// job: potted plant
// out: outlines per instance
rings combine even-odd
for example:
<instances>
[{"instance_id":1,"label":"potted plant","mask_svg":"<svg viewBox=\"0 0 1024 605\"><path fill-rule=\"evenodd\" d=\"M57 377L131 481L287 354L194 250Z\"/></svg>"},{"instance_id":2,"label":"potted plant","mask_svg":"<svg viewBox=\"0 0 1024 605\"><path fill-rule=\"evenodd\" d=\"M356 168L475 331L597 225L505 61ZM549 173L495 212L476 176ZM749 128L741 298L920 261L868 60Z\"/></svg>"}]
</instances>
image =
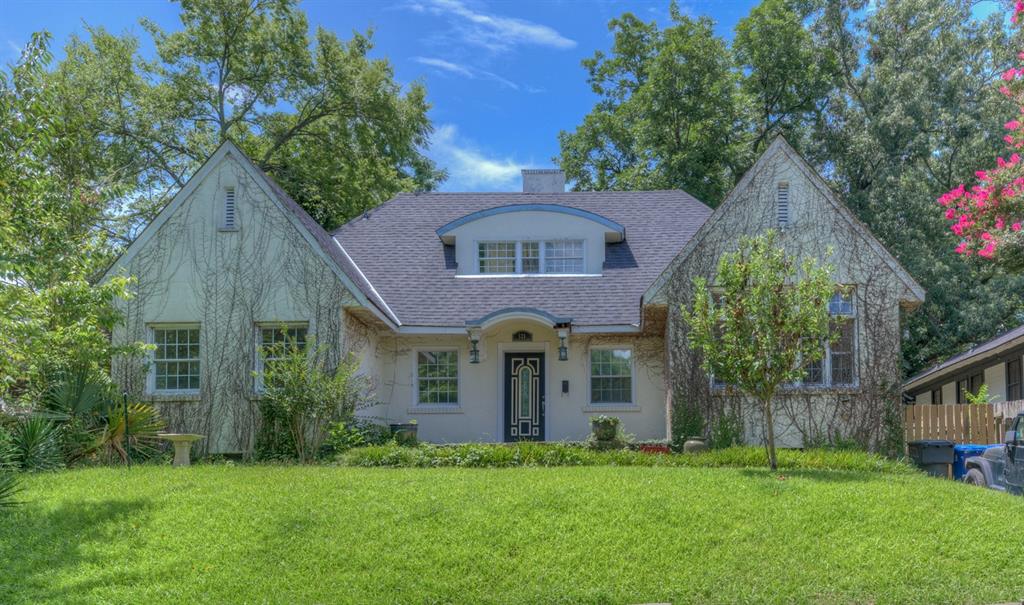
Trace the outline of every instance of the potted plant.
<instances>
[{"instance_id":1,"label":"potted plant","mask_svg":"<svg viewBox=\"0 0 1024 605\"><path fill-rule=\"evenodd\" d=\"M650 454L666 454L670 453L670 445L668 440L647 440L639 443L637 447L640 452Z\"/></svg>"},{"instance_id":2,"label":"potted plant","mask_svg":"<svg viewBox=\"0 0 1024 605\"><path fill-rule=\"evenodd\" d=\"M591 418L591 422L592 432L594 439L600 442L607 442L615 440L617 435L620 423L620 418L603 415L599 415Z\"/></svg>"},{"instance_id":3,"label":"potted plant","mask_svg":"<svg viewBox=\"0 0 1024 605\"><path fill-rule=\"evenodd\" d=\"M396 443L401 446L415 446L418 441L417 436L418 422L414 419L406 423L390 423L391 433Z\"/></svg>"}]
</instances>

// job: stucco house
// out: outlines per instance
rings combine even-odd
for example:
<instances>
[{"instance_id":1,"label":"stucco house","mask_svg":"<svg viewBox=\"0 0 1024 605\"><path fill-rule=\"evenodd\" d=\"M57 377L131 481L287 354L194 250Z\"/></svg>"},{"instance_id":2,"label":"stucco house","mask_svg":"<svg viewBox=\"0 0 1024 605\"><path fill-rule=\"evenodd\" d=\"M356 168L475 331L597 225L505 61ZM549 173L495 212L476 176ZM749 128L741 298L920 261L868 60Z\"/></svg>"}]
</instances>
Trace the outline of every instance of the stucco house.
<instances>
[{"instance_id":1,"label":"stucco house","mask_svg":"<svg viewBox=\"0 0 1024 605\"><path fill-rule=\"evenodd\" d=\"M747 439L760 438L760 422L737 396L704 375L688 346L678 307L687 303L694 275L713 277L718 257L742 235L780 228L784 245L794 253L826 259L835 266L837 282L853 286L851 297L837 296L830 307L847 328L804 384L787 387L777 428L783 446L843 434L870 444L879 440L888 408L898 405L900 312L923 301L923 291L783 139L774 141L717 211L682 191L566 192L564 174L553 170L524 170L522 193L405 193L328 234L232 143L222 145L107 272L134 275L136 295L121 305L126 321L112 336L118 342L143 339L156 345L150 359L116 359L113 373L130 391L157 404L174 429L207 434L213 452L251 452L258 415L262 350L286 326L293 338L317 340L317 353L334 362L351 353L358 357L379 404L359 412L380 422L418 421L420 439L437 442L584 439L591 415L605 413L621 417L625 430L641 439L667 438L674 406L700 411L709 426L730 409L743 416Z\"/></svg>"},{"instance_id":2,"label":"stucco house","mask_svg":"<svg viewBox=\"0 0 1024 605\"><path fill-rule=\"evenodd\" d=\"M1022 362L1024 358L1024 326L1019 326L978 344L931 367L920 372L907 380L904 385L905 397L908 403L941 405L968 403L967 393L978 394L982 386L987 386L988 395L993 403L997 403L1024 400L1024 381L1022 377Z\"/></svg>"}]
</instances>

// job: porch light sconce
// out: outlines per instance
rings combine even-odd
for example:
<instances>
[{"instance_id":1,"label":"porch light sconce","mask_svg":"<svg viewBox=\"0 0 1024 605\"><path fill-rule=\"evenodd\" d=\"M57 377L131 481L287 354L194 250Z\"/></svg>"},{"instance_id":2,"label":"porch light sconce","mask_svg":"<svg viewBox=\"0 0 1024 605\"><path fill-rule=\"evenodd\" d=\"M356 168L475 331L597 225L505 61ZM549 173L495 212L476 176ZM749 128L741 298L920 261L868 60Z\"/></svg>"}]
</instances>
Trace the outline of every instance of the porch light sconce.
<instances>
[{"instance_id":1,"label":"porch light sconce","mask_svg":"<svg viewBox=\"0 0 1024 605\"><path fill-rule=\"evenodd\" d=\"M560 361L564 361L568 360L568 351L566 341L569 330L566 328L559 328L557 332L560 342L558 350L558 358Z\"/></svg>"},{"instance_id":2,"label":"porch light sconce","mask_svg":"<svg viewBox=\"0 0 1024 605\"><path fill-rule=\"evenodd\" d=\"M470 354L470 364L478 364L480 360L478 345L480 338L480 331L477 329L471 329L468 331L471 345Z\"/></svg>"}]
</instances>

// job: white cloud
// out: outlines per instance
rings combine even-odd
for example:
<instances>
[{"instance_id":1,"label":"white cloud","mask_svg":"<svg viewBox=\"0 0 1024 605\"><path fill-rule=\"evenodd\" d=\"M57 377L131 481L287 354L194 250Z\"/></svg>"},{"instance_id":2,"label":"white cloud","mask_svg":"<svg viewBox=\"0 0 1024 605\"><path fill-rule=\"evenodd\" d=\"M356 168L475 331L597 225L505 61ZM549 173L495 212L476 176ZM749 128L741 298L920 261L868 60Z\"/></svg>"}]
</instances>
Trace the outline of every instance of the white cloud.
<instances>
[{"instance_id":1,"label":"white cloud","mask_svg":"<svg viewBox=\"0 0 1024 605\"><path fill-rule=\"evenodd\" d=\"M515 90L519 90L519 85L509 80L491 72L474 68L470 66L454 63L440 58L416 56L418 57L411 57L413 61L424 65L431 66L446 72L465 77L469 79L476 79L481 78L491 80L505 87L510 88Z\"/></svg>"},{"instance_id":2,"label":"white cloud","mask_svg":"<svg viewBox=\"0 0 1024 605\"><path fill-rule=\"evenodd\" d=\"M503 159L488 157L475 146L458 135L457 126L445 123L437 128L431 142L430 153L440 166L449 170L449 179L444 188L457 191L463 190L514 190L513 185L519 180L523 166L510 158Z\"/></svg>"},{"instance_id":3,"label":"white cloud","mask_svg":"<svg viewBox=\"0 0 1024 605\"><path fill-rule=\"evenodd\" d=\"M413 61L425 65L434 67L447 72L473 79L475 77L471 70L466 66L457 64L438 58L417 56L412 58Z\"/></svg>"},{"instance_id":4,"label":"white cloud","mask_svg":"<svg viewBox=\"0 0 1024 605\"><path fill-rule=\"evenodd\" d=\"M573 48L578 44L574 40L567 38L551 27L526 20L481 12L472 9L460 0L430 0L425 4L417 1L408 5L410 9L416 12L423 12L427 10L436 15L444 15L450 17L462 41L468 44L480 46L496 52L505 51L517 45L535 45L561 49Z\"/></svg>"}]
</instances>

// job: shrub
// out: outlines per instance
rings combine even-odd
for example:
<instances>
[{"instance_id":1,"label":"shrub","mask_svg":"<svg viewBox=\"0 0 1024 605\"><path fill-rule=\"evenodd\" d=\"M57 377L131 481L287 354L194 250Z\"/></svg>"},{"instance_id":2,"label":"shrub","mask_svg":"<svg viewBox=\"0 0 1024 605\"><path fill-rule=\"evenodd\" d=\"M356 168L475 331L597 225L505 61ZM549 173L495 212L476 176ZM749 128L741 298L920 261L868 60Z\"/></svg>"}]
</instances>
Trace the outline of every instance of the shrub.
<instances>
[{"instance_id":1,"label":"shrub","mask_svg":"<svg viewBox=\"0 0 1024 605\"><path fill-rule=\"evenodd\" d=\"M388 426L366 421L355 420L338 422L331 426L321 450L321 456L328 456L345 452L353 448L384 444L391 440L391 433Z\"/></svg>"},{"instance_id":2,"label":"shrub","mask_svg":"<svg viewBox=\"0 0 1024 605\"><path fill-rule=\"evenodd\" d=\"M712 424L710 435L709 446L713 449L719 449L741 445L743 443L744 429L742 419L737 412L728 410L723 410L721 414L716 418Z\"/></svg>"},{"instance_id":3,"label":"shrub","mask_svg":"<svg viewBox=\"0 0 1024 605\"><path fill-rule=\"evenodd\" d=\"M497 444L422 445L412 448L392 444L355 448L340 457L338 463L348 466L373 467L477 467L500 468L510 467L595 466L734 467L739 468L764 467L767 455L762 448L735 447L690 454L652 455L629 450L595 451L576 443L523 443ZM905 463L889 460L877 455L863 452L824 450L780 450L778 454L779 468L787 470L831 470L896 473L913 473L917 471Z\"/></svg>"},{"instance_id":4,"label":"shrub","mask_svg":"<svg viewBox=\"0 0 1024 605\"><path fill-rule=\"evenodd\" d=\"M672 447L673 451L682 451L684 442L691 436L704 435L705 425L703 417L700 411L696 406L688 404L681 394L677 392L674 398L675 403L672 408L671 423Z\"/></svg>"},{"instance_id":5,"label":"shrub","mask_svg":"<svg viewBox=\"0 0 1024 605\"><path fill-rule=\"evenodd\" d=\"M57 424L47 419L36 416L31 416L24 418L15 425L11 435L14 450L13 461L16 468L27 471L37 471L52 470L63 466L63 455L60 442L60 430Z\"/></svg>"},{"instance_id":6,"label":"shrub","mask_svg":"<svg viewBox=\"0 0 1024 605\"><path fill-rule=\"evenodd\" d=\"M266 364L263 377L265 389L260 405L262 419L257 453L265 458L291 456L303 462L311 461L318 455L332 425L340 421L350 421L364 392L364 380L355 374L359 363L351 356L332 368L327 365L325 351L314 349L309 352L292 341L280 344L273 363Z\"/></svg>"},{"instance_id":7,"label":"shrub","mask_svg":"<svg viewBox=\"0 0 1024 605\"><path fill-rule=\"evenodd\" d=\"M37 414L59 424L61 449L65 463L72 464L89 457L96 457L105 462L128 462L125 426L127 413L127 433L133 459L145 459L156 453L157 435L166 425L153 406L138 402L128 402L126 411L124 400L118 396L109 378L83 365L61 375L46 392Z\"/></svg>"},{"instance_id":8,"label":"shrub","mask_svg":"<svg viewBox=\"0 0 1024 605\"><path fill-rule=\"evenodd\" d=\"M17 494L20 490L18 478L13 472L5 471L0 471L0 509L12 507L19 503L15 499Z\"/></svg>"}]
</instances>

